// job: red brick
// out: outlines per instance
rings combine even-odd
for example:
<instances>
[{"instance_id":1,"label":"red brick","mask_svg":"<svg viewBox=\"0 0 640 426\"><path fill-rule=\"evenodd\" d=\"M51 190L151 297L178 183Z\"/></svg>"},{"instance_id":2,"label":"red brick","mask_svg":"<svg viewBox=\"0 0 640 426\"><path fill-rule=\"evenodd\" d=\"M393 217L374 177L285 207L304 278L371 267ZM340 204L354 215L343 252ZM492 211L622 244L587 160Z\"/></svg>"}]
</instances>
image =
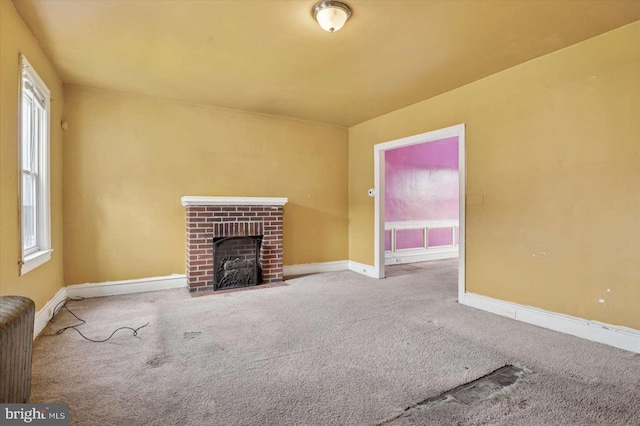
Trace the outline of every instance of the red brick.
<instances>
[{"instance_id":1,"label":"red brick","mask_svg":"<svg viewBox=\"0 0 640 426\"><path fill-rule=\"evenodd\" d=\"M205 210L201 207L193 211L187 209L187 221L186 225L187 243L186 257L187 273L190 290L212 289L213 269L213 236L220 237L251 235L263 235L263 240L260 249L260 260L263 270L263 282L267 283L272 282L282 281L282 236L283 232L282 215L283 211L281 207L261 206L208 206ZM233 252L235 256L243 257L252 256L253 252L240 245Z\"/></svg>"}]
</instances>

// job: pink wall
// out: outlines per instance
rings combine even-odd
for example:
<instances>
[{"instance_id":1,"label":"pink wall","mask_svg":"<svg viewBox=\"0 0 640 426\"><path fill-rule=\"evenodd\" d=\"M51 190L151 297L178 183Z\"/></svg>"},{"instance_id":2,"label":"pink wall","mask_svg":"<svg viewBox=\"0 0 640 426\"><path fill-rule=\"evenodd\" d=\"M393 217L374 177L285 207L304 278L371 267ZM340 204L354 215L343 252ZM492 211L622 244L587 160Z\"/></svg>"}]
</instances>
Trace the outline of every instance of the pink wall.
<instances>
[{"instance_id":1,"label":"pink wall","mask_svg":"<svg viewBox=\"0 0 640 426\"><path fill-rule=\"evenodd\" d=\"M458 137L453 137L435 141L394 149L385 152L385 221L458 219Z\"/></svg>"},{"instance_id":2,"label":"pink wall","mask_svg":"<svg viewBox=\"0 0 640 426\"><path fill-rule=\"evenodd\" d=\"M458 137L454 137L385 151L385 221L438 220L458 220L459 200L458 165ZM423 247L423 239L419 232L404 232L402 237L397 233L397 248ZM428 237L433 244L437 238L438 243L429 245L446 245L447 237L450 244L451 237L433 229ZM389 237L386 232L385 247L390 250ZM451 235L451 228L447 228L449 235Z\"/></svg>"}]
</instances>

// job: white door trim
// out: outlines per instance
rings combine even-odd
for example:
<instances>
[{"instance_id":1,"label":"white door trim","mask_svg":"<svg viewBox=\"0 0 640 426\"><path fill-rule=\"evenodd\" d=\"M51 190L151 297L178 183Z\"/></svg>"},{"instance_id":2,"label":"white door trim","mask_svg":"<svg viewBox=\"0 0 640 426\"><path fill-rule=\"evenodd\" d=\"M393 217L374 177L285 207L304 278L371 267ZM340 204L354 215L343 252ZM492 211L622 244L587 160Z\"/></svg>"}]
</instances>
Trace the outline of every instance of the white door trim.
<instances>
[{"instance_id":1,"label":"white door trim","mask_svg":"<svg viewBox=\"0 0 640 426\"><path fill-rule=\"evenodd\" d=\"M465 230L465 200L466 174L465 123L449 127L374 145L374 187L375 191L374 208L374 276L378 278L384 278L385 274L384 231L384 195L385 151L393 149L457 136L459 148L459 261L458 288L459 300L463 299L465 292L465 249L466 245Z\"/></svg>"}]
</instances>

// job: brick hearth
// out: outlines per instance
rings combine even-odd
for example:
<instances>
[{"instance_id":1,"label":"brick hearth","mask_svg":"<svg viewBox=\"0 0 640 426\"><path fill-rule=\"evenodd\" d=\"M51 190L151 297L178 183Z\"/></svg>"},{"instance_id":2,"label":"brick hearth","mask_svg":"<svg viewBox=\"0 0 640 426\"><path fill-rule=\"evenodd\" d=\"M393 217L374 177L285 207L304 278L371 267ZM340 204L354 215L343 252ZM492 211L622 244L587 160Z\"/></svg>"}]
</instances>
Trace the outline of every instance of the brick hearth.
<instances>
[{"instance_id":1,"label":"brick hearth","mask_svg":"<svg viewBox=\"0 0 640 426\"><path fill-rule=\"evenodd\" d=\"M190 291L213 290L213 239L221 237L250 236L263 236L260 252L260 262L262 269L262 283L269 283L283 281L283 206L287 202L287 198L231 197L182 197L182 203L186 208L186 232L187 236L186 255L186 274Z\"/></svg>"}]
</instances>

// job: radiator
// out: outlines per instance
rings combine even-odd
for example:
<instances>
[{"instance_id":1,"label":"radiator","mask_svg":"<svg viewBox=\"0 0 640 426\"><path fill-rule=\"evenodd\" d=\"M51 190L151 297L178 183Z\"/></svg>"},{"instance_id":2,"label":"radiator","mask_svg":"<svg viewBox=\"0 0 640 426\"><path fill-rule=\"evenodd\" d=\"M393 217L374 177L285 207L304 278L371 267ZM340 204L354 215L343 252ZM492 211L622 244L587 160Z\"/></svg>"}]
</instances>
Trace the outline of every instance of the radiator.
<instances>
[{"instance_id":1,"label":"radiator","mask_svg":"<svg viewBox=\"0 0 640 426\"><path fill-rule=\"evenodd\" d=\"M31 384L31 371L35 308L34 302L26 297L16 296L0 296L0 403L26 403L29 397Z\"/></svg>"}]
</instances>

